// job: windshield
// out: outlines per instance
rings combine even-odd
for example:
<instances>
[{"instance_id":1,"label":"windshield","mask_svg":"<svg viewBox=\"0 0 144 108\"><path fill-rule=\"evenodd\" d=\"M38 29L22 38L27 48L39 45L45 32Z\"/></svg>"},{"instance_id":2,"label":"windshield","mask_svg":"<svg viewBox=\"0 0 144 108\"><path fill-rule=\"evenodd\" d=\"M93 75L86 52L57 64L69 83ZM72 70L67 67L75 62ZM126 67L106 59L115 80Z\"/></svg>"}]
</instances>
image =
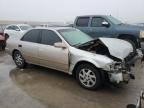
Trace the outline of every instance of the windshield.
<instances>
[{"instance_id":1,"label":"windshield","mask_svg":"<svg viewBox=\"0 0 144 108\"><path fill-rule=\"evenodd\" d=\"M78 30L74 29L64 29L62 30L58 30L58 31L63 37L70 45L74 46L86 43L87 42L93 40L91 37L84 33Z\"/></svg>"},{"instance_id":2,"label":"windshield","mask_svg":"<svg viewBox=\"0 0 144 108\"><path fill-rule=\"evenodd\" d=\"M20 27L22 31L28 30L32 27L30 26L20 26Z\"/></svg>"},{"instance_id":3,"label":"windshield","mask_svg":"<svg viewBox=\"0 0 144 108\"><path fill-rule=\"evenodd\" d=\"M112 23L118 25L123 23L119 20L111 16L108 16L108 18Z\"/></svg>"}]
</instances>

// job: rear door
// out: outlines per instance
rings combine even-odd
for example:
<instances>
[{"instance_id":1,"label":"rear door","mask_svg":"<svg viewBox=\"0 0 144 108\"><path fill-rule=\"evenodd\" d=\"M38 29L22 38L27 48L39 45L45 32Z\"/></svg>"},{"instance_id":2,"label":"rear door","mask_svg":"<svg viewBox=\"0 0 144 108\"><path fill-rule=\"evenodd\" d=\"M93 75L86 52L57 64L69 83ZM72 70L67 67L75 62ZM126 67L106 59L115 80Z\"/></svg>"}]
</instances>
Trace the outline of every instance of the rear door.
<instances>
[{"instance_id":1,"label":"rear door","mask_svg":"<svg viewBox=\"0 0 144 108\"><path fill-rule=\"evenodd\" d=\"M38 48L40 39L41 31L40 29L35 29L28 31L23 37L21 40L21 41L18 45L18 46L23 56L26 60L27 61L34 64L39 64L39 63Z\"/></svg>"},{"instance_id":2,"label":"rear door","mask_svg":"<svg viewBox=\"0 0 144 108\"><path fill-rule=\"evenodd\" d=\"M90 34L91 32L89 25L90 19L90 17L78 17L76 20L75 24L76 28L82 31L87 34Z\"/></svg>"},{"instance_id":3,"label":"rear door","mask_svg":"<svg viewBox=\"0 0 144 108\"><path fill-rule=\"evenodd\" d=\"M68 48L64 49L55 47L54 44L54 43L58 42L62 42L61 38L53 31L51 30L43 30L42 32L41 45L39 45L39 52L40 64L47 67L55 69L66 72L68 72L68 66L69 68L68 61Z\"/></svg>"}]
</instances>

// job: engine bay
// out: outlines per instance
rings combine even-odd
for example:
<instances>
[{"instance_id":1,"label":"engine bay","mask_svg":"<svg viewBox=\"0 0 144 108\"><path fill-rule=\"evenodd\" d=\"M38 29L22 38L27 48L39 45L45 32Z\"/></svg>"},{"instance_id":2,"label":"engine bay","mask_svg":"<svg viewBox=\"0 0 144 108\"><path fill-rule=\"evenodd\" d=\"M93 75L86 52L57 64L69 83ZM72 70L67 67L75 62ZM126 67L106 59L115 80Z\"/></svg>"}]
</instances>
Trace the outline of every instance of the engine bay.
<instances>
[{"instance_id":1,"label":"engine bay","mask_svg":"<svg viewBox=\"0 0 144 108\"><path fill-rule=\"evenodd\" d=\"M112 59L117 60L115 61L119 61L121 60L115 57L110 55L110 53L108 49L104 44L105 43L101 42L98 38L97 40L94 40L87 43L83 44L77 47L79 48L79 49L87 51L93 53L104 55L111 58Z\"/></svg>"},{"instance_id":2,"label":"engine bay","mask_svg":"<svg viewBox=\"0 0 144 108\"><path fill-rule=\"evenodd\" d=\"M95 40L90 42L89 42L79 46L77 47L80 49L94 53L105 55L108 55L109 53L108 48L99 40Z\"/></svg>"}]
</instances>

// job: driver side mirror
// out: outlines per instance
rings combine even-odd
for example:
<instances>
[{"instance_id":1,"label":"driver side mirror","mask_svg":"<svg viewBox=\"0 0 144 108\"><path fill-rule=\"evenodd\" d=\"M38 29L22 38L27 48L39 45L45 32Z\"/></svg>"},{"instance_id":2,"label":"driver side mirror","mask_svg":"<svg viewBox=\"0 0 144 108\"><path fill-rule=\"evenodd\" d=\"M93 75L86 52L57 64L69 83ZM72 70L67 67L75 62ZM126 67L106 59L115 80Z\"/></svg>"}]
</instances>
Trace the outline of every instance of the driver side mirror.
<instances>
[{"instance_id":1,"label":"driver side mirror","mask_svg":"<svg viewBox=\"0 0 144 108\"><path fill-rule=\"evenodd\" d=\"M103 23L102 21L102 26L106 27L110 27L110 24L108 22L104 21Z\"/></svg>"},{"instance_id":2,"label":"driver side mirror","mask_svg":"<svg viewBox=\"0 0 144 108\"><path fill-rule=\"evenodd\" d=\"M54 42L54 46L58 48L66 49L67 47L64 43L60 42L56 42L55 44Z\"/></svg>"},{"instance_id":3,"label":"driver side mirror","mask_svg":"<svg viewBox=\"0 0 144 108\"><path fill-rule=\"evenodd\" d=\"M20 31L20 29L15 29L15 31Z\"/></svg>"}]
</instances>

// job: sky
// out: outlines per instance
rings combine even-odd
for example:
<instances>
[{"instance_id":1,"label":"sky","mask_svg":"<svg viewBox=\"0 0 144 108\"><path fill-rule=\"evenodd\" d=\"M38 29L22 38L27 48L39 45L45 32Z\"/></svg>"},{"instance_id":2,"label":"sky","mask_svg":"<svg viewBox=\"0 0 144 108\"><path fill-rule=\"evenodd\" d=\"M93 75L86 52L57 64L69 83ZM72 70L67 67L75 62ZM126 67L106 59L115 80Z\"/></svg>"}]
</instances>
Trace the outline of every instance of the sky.
<instances>
[{"instance_id":1,"label":"sky","mask_svg":"<svg viewBox=\"0 0 144 108\"><path fill-rule=\"evenodd\" d=\"M133 23L138 22L144 22L144 0L0 0L0 20L12 20L31 21L51 22L59 21L64 22L70 21L74 21L75 17L81 15L95 15L99 14L106 15L112 15L117 18L123 21L124 22L129 22Z\"/></svg>"}]
</instances>

